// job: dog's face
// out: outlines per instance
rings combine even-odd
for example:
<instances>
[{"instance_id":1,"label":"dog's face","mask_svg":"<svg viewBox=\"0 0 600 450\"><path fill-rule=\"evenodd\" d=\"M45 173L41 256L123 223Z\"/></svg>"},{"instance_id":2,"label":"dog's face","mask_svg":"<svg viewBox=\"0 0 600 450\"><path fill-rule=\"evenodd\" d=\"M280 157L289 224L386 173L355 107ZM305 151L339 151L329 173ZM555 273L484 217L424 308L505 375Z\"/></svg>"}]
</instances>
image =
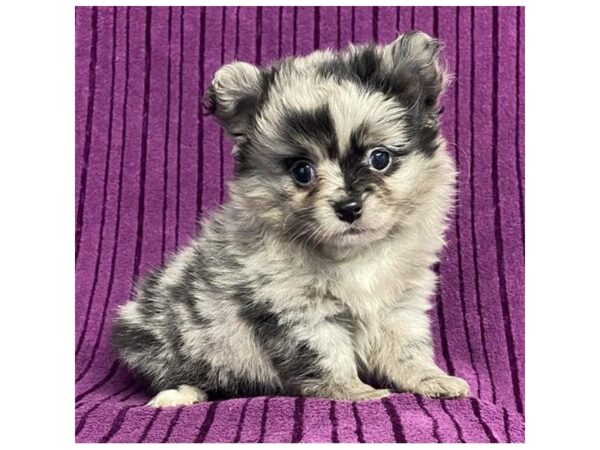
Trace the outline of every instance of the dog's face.
<instances>
[{"instance_id":1,"label":"dog's face","mask_svg":"<svg viewBox=\"0 0 600 450\"><path fill-rule=\"evenodd\" d=\"M401 230L403 223L420 208L430 208L428 194L434 187L441 168L437 155L441 141L438 135L438 98L443 89L444 77L437 61L438 43L422 33L411 33L400 37L389 45L354 47L339 53L318 51L304 57L290 58L263 69L241 62L226 65L217 72L207 95L209 110L235 139L236 179L231 191L247 210L249 219L257 220L284 234L291 240L312 245L359 248Z\"/></svg>"}]
</instances>

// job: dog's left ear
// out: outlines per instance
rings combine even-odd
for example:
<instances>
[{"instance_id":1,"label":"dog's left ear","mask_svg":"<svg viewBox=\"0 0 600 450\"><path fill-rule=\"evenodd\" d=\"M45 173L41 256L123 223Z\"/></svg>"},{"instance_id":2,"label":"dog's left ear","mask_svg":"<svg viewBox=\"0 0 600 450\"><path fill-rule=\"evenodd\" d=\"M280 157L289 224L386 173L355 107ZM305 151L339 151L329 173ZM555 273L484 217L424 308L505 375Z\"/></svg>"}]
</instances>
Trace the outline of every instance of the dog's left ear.
<instances>
[{"instance_id":1,"label":"dog's left ear","mask_svg":"<svg viewBox=\"0 0 600 450\"><path fill-rule=\"evenodd\" d=\"M254 114L263 89L263 74L260 68L246 62L233 62L222 67L217 71L204 97L205 107L210 114L214 115L217 120L238 143L245 140L249 121Z\"/></svg>"},{"instance_id":2,"label":"dog's left ear","mask_svg":"<svg viewBox=\"0 0 600 450\"><path fill-rule=\"evenodd\" d=\"M399 36L396 40L387 45L383 49L383 60L384 66L395 94L401 98L406 106L419 109L422 113L429 114L437 112L438 100L447 83L447 76L440 66L438 55L441 45L439 41L422 32L414 31Z\"/></svg>"}]
</instances>

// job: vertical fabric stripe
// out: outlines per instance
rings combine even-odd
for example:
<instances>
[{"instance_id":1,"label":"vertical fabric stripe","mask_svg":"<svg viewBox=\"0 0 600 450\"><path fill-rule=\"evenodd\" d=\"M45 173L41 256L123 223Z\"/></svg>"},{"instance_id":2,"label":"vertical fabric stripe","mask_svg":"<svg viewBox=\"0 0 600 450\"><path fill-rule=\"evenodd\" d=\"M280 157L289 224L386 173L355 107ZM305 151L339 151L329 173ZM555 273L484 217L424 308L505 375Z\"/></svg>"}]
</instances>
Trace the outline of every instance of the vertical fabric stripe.
<instances>
[{"instance_id":1,"label":"vertical fabric stripe","mask_svg":"<svg viewBox=\"0 0 600 450\"><path fill-rule=\"evenodd\" d=\"M204 162L202 149L204 144L204 121L203 114L202 97L198 96L198 114L197 118L198 122L198 136L197 141L198 153L198 177L196 189L197 216L202 216L203 212L202 194ZM198 64L199 82L200 89L204 92L206 88L205 71L204 61L205 55L205 40L206 18L206 7L202 7L200 13L200 28Z\"/></svg>"},{"instance_id":2,"label":"vertical fabric stripe","mask_svg":"<svg viewBox=\"0 0 600 450\"><path fill-rule=\"evenodd\" d=\"M510 427L508 413L506 409L504 409L503 412L503 419L505 434L506 438L506 442L512 442L510 431Z\"/></svg>"},{"instance_id":3,"label":"vertical fabric stripe","mask_svg":"<svg viewBox=\"0 0 600 450\"><path fill-rule=\"evenodd\" d=\"M245 401L241 411L240 416L239 422L237 428L235 437L233 441L235 443L240 442L242 430L243 430L245 415L246 417L246 413L250 399L245 400Z\"/></svg>"},{"instance_id":4,"label":"vertical fabric stripe","mask_svg":"<svg viewBox=\"0 0 600 450\"><path fill-rule=\"evenodd\" d=\"M337 49L341 48L341 7L337 7Z\"/></svg>"},{"instance_id":5,"label":"vertical fabric stripe","mask_svg":"<svg viewBox=\"0 0 600 450\"><path fill-rule=\"evenodd\" d=\"M419 395L415 395L416 402L431 422L432 428L432 433L434 438L436 442L442 442L439 433L439 427L438 423L436 419L429 411L425 406L423 399Z\"/></svg>"},{"instance_id":6,"label":"vertical fabric stripe","mask_svg":"<svg viewBox=\"0 0 600 450\"><path fill-rule=\"evenodd\" d=\"M476 399L470 399L471 406L475 415L479 421L487 437L491 443L498 443L498 439L495 437L493 432L489 426L482 417L480 405Z\"/></svg>"},{"instance_id":7,"label":"vertical fabric stripe","mask_svg":"<svg viewBox=\"0 0 600 450\"><path fill-rule=\"evenodd\" d=\"M163 443L169 442L170 437L178 421L182 411L184 407L178 407L178 408L168 427L167 432L162 440L162 444Z\"/></svg>"},{"instance_id":8,"label":"vertical fabric stripe","mask_svg":"<svg viewBox=\"0 0 600 450\"><path fill-rule=\"evenodd\" d=\"M137 281L141 260L142 241L144 236L144 222L145 200L146 178L146 167L148 147L148 114L149 108L150 86L151 56L152 52L151 43L152 7L146 7L145 50L145 69L143 102L142 133L140 160L140 174L138 204L137 237L134 262L134 268L133 279Z\"/></svg>"},{"instance_id":9,"label":"vertical fabric stripe","mask_svg":"<svg viewBox=\"0 0 600 450\"><path fill-rule=\"evenodd\" d=\"M454 416L448 409L446 404L446 400L440 400L440 405L445 414L450 418L456 429L459 441L462 443L466 442L464 438L462 427L460 426L458 422Z\"/></svg>"},{"instance_id":10,"label":"vertical fabric stripe","mask_svg":"<svg viewBox=\"0 0 600 450\"><path fill-rule=\"evenodd\" d=\"M171 112L171 73L172 59L171 55L172 47L172 17L173 7L168 7L168 40L167 63L167 79L165 88L166 94L166 109L165 124L163 157L164 161L163 168L163 198L162 221L161 259L161 264L165 263L165 252L167 217L167 188L169 180L168 173L169 139Z\"/></svg>"},{"instance_id":11,"label":"vertical fabric stripe","mask_svg":"<svg viewBox=\"0 0 600 450\"><path fill-rule=\"evenodd\" d=\"M314 24L313 45L315 49L319 49L320 47L320 12L321 8L315 6Z\"/></svg>"},{"instance_id":12,"label":"vertical fabric stripe","mask_svg":"<svg viewBox=\"0 0 600 450\"><path fill-rule=\"evenodd\" d=\"M180 15L179 34L179 52L178 99L178 112L176 146L177 150L176 157L176 195L175 199L176 203L175 210L176 217L175 222L175 246L178 247L179 239L180 208L181 172L181 145L182 123L183 88L184 44L184 14L185 8L181 7Z\"/></svg>"},{"instance_id":13,"label":"vertical fabric stripe","mask_svg":"<svg viewBox=\"0 0 600 450\"><path fill-rule=\"evenodd\" d=\"M496 389L494 384L491 370L486 337L483 320L481 286L479 267L477 230L475 218L476 214L475 195L475 178L474 174L476 167L474 163L475 159L475 123L474 119L475 109L474 100L476 65L475 51L474 47L475 33L475 7L471 7L471 22L470 33L472 45L471 51L470 98L470 113L471 117L470 130L471 141L470 142L470 172L469 176L470 186L470 201L471 235L473 262L475 277L477 312L481 342L483 350L486 368L489 376L492 395L492 402L496 402Z\"/></svg>"},{"instance_id":14,"label":"vertical fabric stripe","mask_svg":"<svg viewBox=\"0 0 600 450\"><path fill-rule=\"evenodd\" d=\"M465 298L464 267L461 239L461 215L460 194L458 200L459 204L455 212L456 242L458 262L458 274L460 306L462 322L467 344L467 351L470 363L476 378L476 390L478 398L481 394L481 382L478 369L475 364L473 346L466 315L467 308ZM456 7L456 12L455 35L455 43L456 63L455 76L457 80L455 87L455 115L454 129L455 157L458 172L461 173L462 168L461 163L460 138L463 134L460 134L459 119L461 114L460 103L460 76L461 54L459 44L459 37L461 36L460 19L460 7ZM459 190L461 179L459 176Z\"/></svg>"},{"instance_id":15,"label":"vertical fabric stripe","mask_svg":"<svg viewBox=\"0 0 600 450\"><path fill-rule=\"evenodd\" d=\"M389 397L385 397L382 401L387 414L392 424L392 428L394 433L395 441L399 443L406 443L407 441L403 431L399 413L394 405L391 401Z\"/></svg>"},{"instance_id":16,"label":"vertical fabric stripe","mask_svg":"<svg viewBox=\"0 0 600 450\"><path fill-rule=\"evenodd\" d=\"M353 43L356 40L355 35L355 7L351 7L351 33Z\"/></svg>"},{"instance_id":17,"label":"vertical fabric stripe","mask_svg":"<svg viewBox=\"0 0 600 450\"><path fill-rule=\"evenodd\" d=\"M372 26L373 34L373 38L376 43L379 42L379 7L375 6L374 8L373 6L373 17Z\"/></svg>"},{"instance_id":18,"label":"vertical fabric stripe","mask_svg":"<svg viewBox=\"0 0 600 450\"><path fill-rule=\"evenodd\" d=\"M296 444L302 440L303 431L303 425L304 405L305 399L301 397L295 400L294 415L294 419L292 439L291 442Z\"/></svg>"},{"instance_id":19,"label":"vertical fabric stripe","mask_svg":"<svg viewBox=\"0 0 600 450\"><path fill-rule=\"evenodd\" d=\"M258 440L258 442L264 442L264 440L266 429L266 425L269 412L269 397L265 398L264 403L261 420L260 427L260 432Z\"/></svg>"},{"instance_id":20,"label":"vertical fabric stripe","mask_svg":"<svg viewBox=\"0 0 600 450\"><path fill-rule=\"evenodd\" d=\"M214 420L217 407L220 402L212 402L208 408L206 415L197 435L194 442L199 443L204 442Z\"/></svg>"},{"instance_id":21,"label":"vertical fabric stripe","mask_svg":"<svg viewBox=\"0 0 600 450\"><path fill-rule=\"evenodd\" d=\"M257 7L256 16L256 22L255 43L256 55L255 60L255 64L260 65L262 61L262 23L263 7Z\"/></svg>"},{"instance_id":22,"label":"vertical fabric stripe","mask_svg":"<svg viewBox=\"0 0 600 450\"><path fill-rule=\"evenodd\" d=\"M338 434L337 426L338 428L338 423L336 413L336 402L332 400L330 403L330 410L329 415L332 427L331 442L336 443L340 442L339 441Z\"/></svg>"},{"instance_id":23,"label":"vertical fabric stripe","mask_svg":"<svg viewBox=\"0 0 600 450\"><path fill-rule=\"evenodd\" d=\"M521 30L521 13L524 7L517 7L516 10L516 51L515 66L516 98L515 129L514 131L515 139L515 153L517 176L517 181L519 196L519 202L521 225L521 234L524 251L525 245L525 225L524 202L524 195L522 167L520 140L521 136L521 111L520 107L521 99L521 47L522 43Z\"/></svg>"},{"instance_id":24,"label":"vertical fabric stripe","mask_svg":"<svg viewBox=\"0 0 600 450\"><path fill-rule=\"evenodd\" d=\"M512 330L512 321L508 305L508 295L506 285L506 280L504 262L504 242L501 228L502 222L498 174L498 131L499 127L498 106L498 85L499 41L498 36L499 20L498 7L493 7L493 26L492 30L493 50L493 65L492 112L493 122L492 149L493 153L492 166L493 194L495 207L494 210L494 225L497 253L497 265L499 281L499 286L503 317L504 331L508 348L507 355L515 355L515 349L514 338ZM523 404L520 392L520 381L515 359L509 356L509 361L514 394L518 413L523 413Z\"/></svg>"},{"instance_id":25,"label":"vertical fabric stripe","mask_svg":"<svg viewBox=\"0 0 600 450\"><path fill-rule=\"evenodd\" d=\"M223 145L224 141L223 137L224 133L224 129L221 129L219 138L220 156L220 192L219 199L222 204L224 197L224 151ZM226 8L223 7L222 10L221 21L222 25L221 38L221 65L225 64L224 63L225 43L226 21Z\"/></svg>"},{"instance_id":26,"label":"vertical fabric stripe","mask_svg":"<svg viewBox=\"0 0 600 450\"><path fill-rule=\"evenodd\" d=\"M357 438L359 443L365 443L365 441L362 426L362 422L358 411L356 402L352 402L352 406L353 414L356 424L356 432Z\"/></svg>"},{"instance_id":27,"label":"vertical fabric stripe","mask_svg":"<svg viewBox=\"0 0 600 450\"><path fill-rule=\"evenodd\" d=\"M92 9L91 25L92 33L92 39L90 52L89 75L89 82L87 108L87 114L85 132L85 139L83 157L82 171L80 175L80 180L79 198L77 210L76 231L76 260L79 254L79 249L83 224L85 201L87 182L87 173L89 157L91 149L91 140L93 120L95 95L96 83L97 46L98 36L98 7Z\"/></svg>"},{"instance_id":28,"label":"vertical fabric stripe","mask_svg":"<svg viewBox=\"0 0 600 450\"><path fill-rule=\"evenodd\" d=\"M278 12L278 57L281 58L282 54L282 37L283 11L284 7L279 7ZM239 29L237 26L237 21L236 24L236 34ZM239 7L238 10L236 11L239 11Z\"/></svg>"},{"instance_id":29,"label":"vertical fabric stripe","mask_svg":"<svg viewBox=\"0 0 600 450\"><path fill-rule=\"evenodd\" d=\"M161 411L161 409L157 408L151 418L149 422L145 426L142 434L138 440L138 444L144 442L146 438L154 423L158 417Z\"/></svg>"}]
</instances>

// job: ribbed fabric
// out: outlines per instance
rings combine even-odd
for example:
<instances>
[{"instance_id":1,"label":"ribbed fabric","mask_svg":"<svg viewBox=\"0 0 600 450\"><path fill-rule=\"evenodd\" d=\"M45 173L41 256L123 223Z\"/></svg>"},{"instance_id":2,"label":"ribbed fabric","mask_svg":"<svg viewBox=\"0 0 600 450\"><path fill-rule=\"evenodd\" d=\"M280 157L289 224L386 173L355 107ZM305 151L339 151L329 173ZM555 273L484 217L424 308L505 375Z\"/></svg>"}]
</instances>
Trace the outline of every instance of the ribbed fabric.
<instances>
[{"instance_id":1,"label":"ribbed fabric","mask_svg":"<svg viewBox=\"0 0 600 450\"><path fill-rule=\"evenodd\" d=\"M524 9L519 7L115 7L77 7L76 17L76 441L88 442L524 442ZM232 176L231 143L212 118L202 115L201 96L219 65L237 59L261 64L283 56L371 40L386 42L409 29L419 29L444 40L443 59L454 80L444 98L443 132L459 168L458 204L439 267L440 285L431 316L439 366L469 381L473 398L458 400L431 400L399 393L381 401L358 403L284 397L238 399L158 411L142 405L148 400L142 388L115 361L110 351L108 331L117 306L130 298L133 282L194 236L198 217L208 214L227 197L225 182Z\"/></svg>"}]
</instances>

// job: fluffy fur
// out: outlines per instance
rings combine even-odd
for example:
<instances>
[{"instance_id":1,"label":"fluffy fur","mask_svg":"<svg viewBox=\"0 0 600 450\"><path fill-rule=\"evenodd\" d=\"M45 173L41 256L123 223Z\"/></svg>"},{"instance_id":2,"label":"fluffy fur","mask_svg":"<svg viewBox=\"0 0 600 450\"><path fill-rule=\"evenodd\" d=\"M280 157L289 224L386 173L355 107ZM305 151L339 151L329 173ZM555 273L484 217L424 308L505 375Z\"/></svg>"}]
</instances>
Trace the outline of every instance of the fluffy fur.
<instances>
[{"instance_id":1,"label":"fluffy fur","mask_svg":"<svg viewBox=\"0 0 600 450\"><path fill-rule=\"evenodd\" d=\"M439 131L439 98L446 80L437 58L439 43L419 32L402 35L388 45L353 46L341 52L318 51L304 57L289 58L262 69L239 61L224 66L217 72L206 96L207 109L235 139L236 176L230 185L231 200L204 222L200 235L142 283L134 299L121 307L114 323L113 340L118 356L159 394L149 403L156 407L189 404L209 398L277 394L313 396L347 400L375 399L389 394L389 389L446 397L466 396L469 388L463 380L446 375L434 364L428 312L437 277L431 269L442 246L446 217L454 199L455 169ZM293 178L298 163L309 164L314 175L308 184ZM389 165L380 171L371 164L372 153L379 150L389 155ZM342 220L338 208L350 201L358 212L351 220Z\"/></svg>"}]
</instances>

